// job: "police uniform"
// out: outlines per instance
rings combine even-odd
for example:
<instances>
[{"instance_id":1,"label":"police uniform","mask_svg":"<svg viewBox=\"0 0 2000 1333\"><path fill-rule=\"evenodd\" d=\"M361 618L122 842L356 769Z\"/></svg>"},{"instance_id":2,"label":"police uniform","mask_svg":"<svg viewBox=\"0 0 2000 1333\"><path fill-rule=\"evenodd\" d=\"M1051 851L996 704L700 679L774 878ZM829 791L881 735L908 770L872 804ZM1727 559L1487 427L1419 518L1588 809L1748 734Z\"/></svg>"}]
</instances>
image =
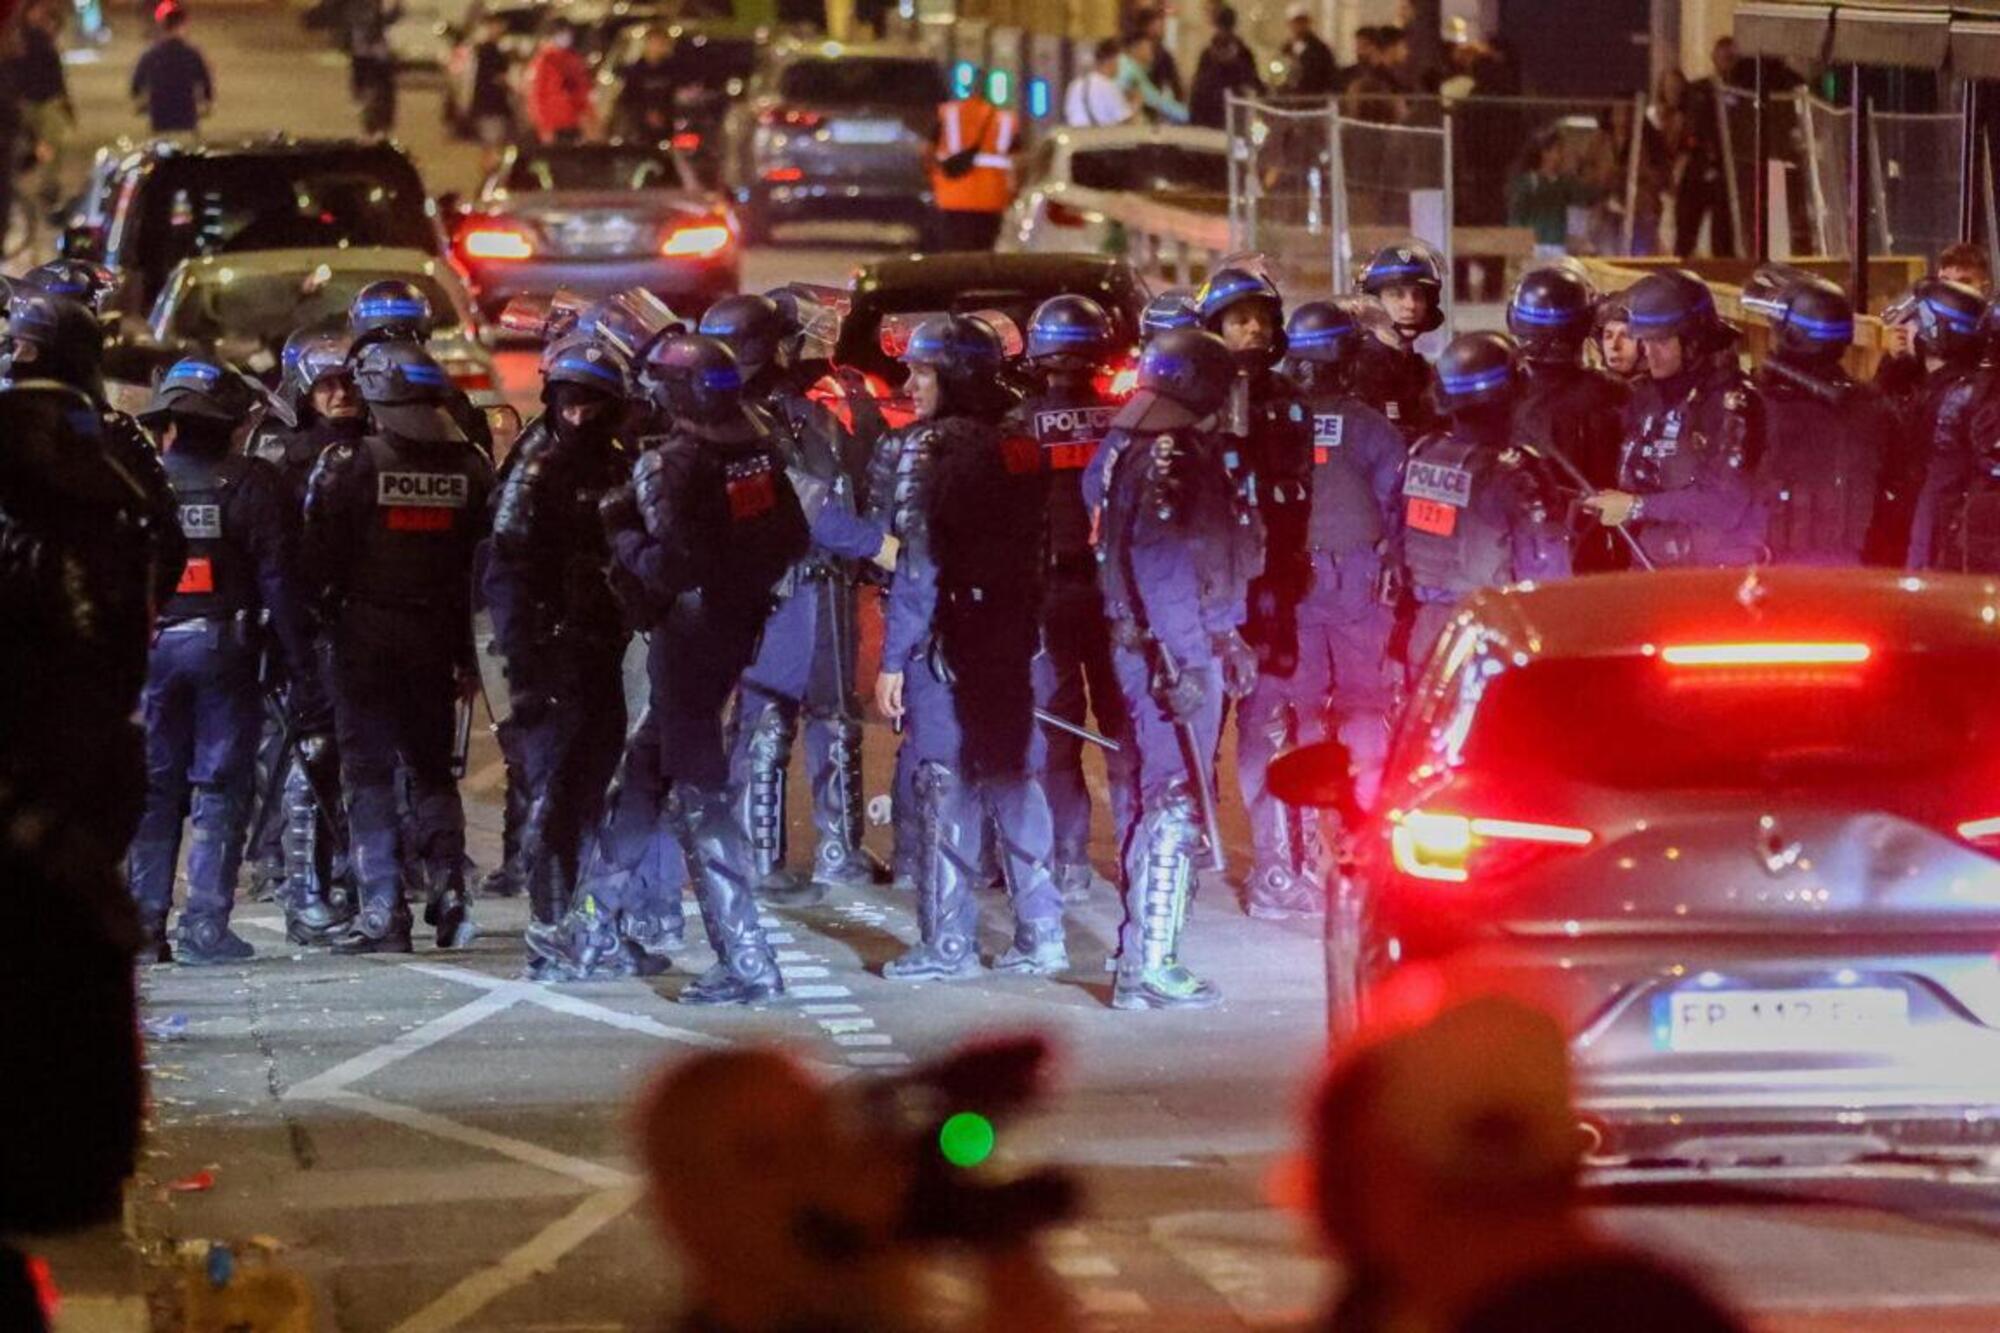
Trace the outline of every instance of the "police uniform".
<instances>
[{"instance_id":1,"label":"police uniform","mask_svg":"<svg viewBox=\"0 0 2000 1333\"><path fill-rule=\"evenodd\" d=\"M1765 557L1768 512L1753 480L1763 445L1762 403L1729 357L1698 365L1666 380L1646 379L1637 385L1626 413L1626 435L1619 465L1619 489L1639 496L1639 505L1627 525L1650 560L1659 568L1747 565Z\"/></svg>"},{"instance_id":2,"label":"police uniform","mask_svg":"<svg viewBox=\"0 0 2000 1333\"><path fill-rule=\"evenodd\" d=\"M1236 369L1220 339L1201 330L1180 329L1160 334L1141 357L1140 390L1121 411L1086 481L1086 498L1100 506L1101 583L1113 635L1115 668L1131 710L1130 732L1137 751L1141 812L1124 857L1125 920L1121 927L1113 1005L1127 1009L1209 1007L1219 1002L1219 991L1180 962L1179 947L1192 893L1196 853L1221 831L1203 826L1199 782L1214 787L1207 769L1219 739L1225 689L1224 672L1233 657L1250 579L1263 567L1261 526L1225 461L1223 444L1204 424L1222 404ZM1251 683L1239 663L1229 668L1239 693Z\"/></svg>"},{"instance_id":3,"label":"police uniform","mask_svg":"<svg viewBox=\"0 0 2000 1333\"><path fill-rule=\"evenodd\" d=\"M465 440L448 413L443 371L413 344L389 343L368 350L357 367L357 379L380 433L326 450L308 487L303 542L308 569L330 598L326 621L331 640L331 676L346 807L362 906L353 931L334 946L348 952L407 951L410 924L401 873L407 866L427 889L426 919L437 928L440 948L468 939L464 892L464 815L453 767L456 681L475 669L469 619L474 552L485 535L494 481L491 465ZM412 793L409 829L398 829L395 776L402 765Z\"/></svg>"},{"instance_id":4,"label":"police uniform","mask_svg":"<svg viewBox=\"0 0 2000 1333\"><path fill-rule=\"evenodd\" d=\"M252 392L219 365L190 359L173 366L158 390L148 417L177 430L165 462L188 552L174 593L162 607L141 707L147 732L147 800L129 860L133 891L149 933L161 939L171 902L184 814L194 831L187 865L188 897L176 935L182 962L213 963L250 957L252 949L228 928L247 827L261 709L258 669L266 617L290 663L304 663L311 650L294 583L286 492L276 469L260 460L231 453L230 430L252 409Z\"/></svg>"}]
</instances>

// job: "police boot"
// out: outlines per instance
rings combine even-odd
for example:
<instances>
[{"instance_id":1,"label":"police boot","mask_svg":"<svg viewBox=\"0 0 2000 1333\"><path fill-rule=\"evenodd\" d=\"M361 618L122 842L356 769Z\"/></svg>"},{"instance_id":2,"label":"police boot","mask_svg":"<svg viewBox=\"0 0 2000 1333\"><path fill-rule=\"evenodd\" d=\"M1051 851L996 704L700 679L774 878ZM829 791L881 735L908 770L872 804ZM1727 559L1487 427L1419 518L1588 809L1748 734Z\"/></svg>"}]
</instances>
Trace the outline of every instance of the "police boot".
<instances>
[{"instance_id":1,"label":"police boot","mask_svg":"<svg viewBox=\"0 0 2000 1333\"><path fill-rule=\"evenodd\" d=\"M1177 781L1144 817L1127 854L1126 927L1121 933L1121 947L1111 1001L1112 1007L1124 1010L1213 1008L1222 999L1216 987L1194 975L1178 960L1177 951L1194 879L1194 855L1203 842L1192 799L1184 781Z\"/></svg>"},{"instance_id":2,"label":"police boot","mask_svg":"<svg viewBox=\"0 0 2000 1333\"><path fill-rule=\"evenodd\" d=\"M1058 846L1055 851L1051 870L1057 888L1066 904L1077 905L1089 902L1100 890L1112 887L1093 868L1086 848Z\"/></svg>"},{"instance_id":3,"label":"police boot","mask_svg":"<svg viewBox=\"0 0 2000 1333\"><path fill-rule=\"evenodd\" d=\"M308 776L296 762L286 778L283 843L286 862L286 885L280 896L285 915L287 940L302 946L325 945L335 938L355 915L350 897L331 893L331 858L323 855L321 844L321 813Z\"/></svg>"},{"instance_id":4,"label":"police boot","mask_svg":"<svg viewBox=\"0 0 2000 1333\"><path fill-rule=\"evenodd\" d=\"M526 890L526 878L521 861L523 836L528 822L533 796L523 775L520 732L512 718L495 729L506 766L503 813L502 862L480 879L476 892L482 897L505 898L520 896Z\"/></svg>"},{"instance_id":5,"label":"police boot","mask_svg":"<svg viewBox=\"0 0 2000 1333\"><path fill-rule=\"evenodd\" d=\"M559 922L537 923L524 937L528 952L526 975L533 980L576 982L612 979L632 975L625 945L611 916L602 910L594 895L582 894Z\"/></svg>"},{"instance_id":6,"label":"police boot","mask_svg":"<svg viewBox=\"0 0 2000 1333\"><path fill-rule=\"evenodd\" d=\"M1016 975L1051 976L1066 972L1070 965L1063 922L1057 920L1046 922L1024 922L1017 925L1013 943L993 964L994 971Z\"/></svg>"},{"instance_id":7,"label":"police boot","mask_svg":"<svg viewBox=\"0 0 2000 1333\"><path fill-rule=\"evenodd\" d=\"M814 773L814 820L818 833L812 878L820 884L835 889L860 889L884 883L888 877L887 867L863 845L866 815L861 764L862 727L858 720L837 717L826 722L833 734L820 770Z\"/></svg>"},{"instance_id":8,"label":"police boot","mask_svg":"<svg viewBox=\"0 0 2000 1333\"><path fill-rule=\"evenodd\" d=\"M953 771L940 762L924 760L916 776L922 851L916 897L921 942L883 967L887 979L914 981L954 981L976 977L982 969L976 949L977 908L973 895L973 875L980 862L980 824L978 804Z\"/></svg>"},{"instance_id":9,"label":"police boot","mask_svg":"<svg viewBox=\"0 0 2000 1333\"><path fill-rule=\"evenodd\" d=\"M1283 920L1320 915L1322 909L1316 901L1307 839L1299 811L1268 794L1250 808L1256 861L1245 884L1245 911L1254 919Z\"/></svg>"},{"instance_id":10,"label":"police boot","mask_svg":"<svg viewBox=\"0 0 2000 1333\"><path fill-rule=\"evenodd\" d=\"M669 799L670 813L704 919L704 928L719 961L679 993L679 1002L694 1005L753 1004L782 995L785 987L776 960L757 918L757 908L748 879L738 868L749 864L748 848L725 791L677 783Z\"/></svg>"},{"instance_id":11,"label":"police boot","mask_svg":"<svg viewBox=\"0 0 2000 1333\"><path fill-rule=\"evenodd\" d=\"M785 869L788 851L786 808L787 767L798 727L790 709L756 695L749 706L757 711L748 719L740 769L736 774L738 816L748 839L752 875L758 897L775 905L791 907L813 906L824 900L825 892L807 875Z\"/></svg>"},{"instance_id":12,"label":"police boot","mask_svg":"<svg viewBox=\"0 0 2000 1333\"><path fill-rule=\"evenodd\" d=\"M331 952L336 955L351 956L384 953L407 954L412 952L411 919L407 907L400 903L381 903L364 907L351 923L347 931L332 943Z\"/></svg>"},{"instance_id":13,"label":"police boot","mask_svg":"<svg viewBox=\"0 0 2000 1333\"><path fill-rule=\"evenodd\" d=\"M249 960L256 954L254 948L230 929L225 919L207 916L192 919L184 913L176 930L174 944L174 961L183 966L210 966Z\"/></svg>"},{"instance_id":14,"label":"police boot","mask_svg":"<svg viewBox=\"0 0 2000 1333\"><path fill-rule=\"evenodd\" d=\"M477 929L469 914L469 899L464 888L464 874L456 864L447 870L427 867L424 873L427 889L423 920L435 929L435 945L440 950L464 947L476 939Z\"/></svg>"},{"instance_id":15,"label":"police boot","mask_svg":"<svg viewBox=\"0 0 2000 1333\"><path fill-rule=\"evenodd\" d=\"M165 919L161 917L157 919L143 919L140 924L140 941L134 953L135 962L142 966L150 964L167 964L175 961Z\"/></svg>"}]
</instances>

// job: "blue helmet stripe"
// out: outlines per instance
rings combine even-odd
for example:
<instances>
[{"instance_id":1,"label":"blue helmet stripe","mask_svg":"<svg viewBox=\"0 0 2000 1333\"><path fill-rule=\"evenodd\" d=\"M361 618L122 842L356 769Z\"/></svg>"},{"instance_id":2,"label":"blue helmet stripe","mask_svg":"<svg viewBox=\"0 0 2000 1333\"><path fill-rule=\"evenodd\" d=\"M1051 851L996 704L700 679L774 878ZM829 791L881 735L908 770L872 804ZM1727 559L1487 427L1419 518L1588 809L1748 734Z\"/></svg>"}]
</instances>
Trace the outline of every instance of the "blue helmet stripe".
<instances>
[{"instance_id":1,"label":"blue helmet stripe","mask_svg":"<svg viewBox=\"0 0 2000 1333\"><path fill-rule=\"evenodd\" d=\"M1931 299L1925 299L1922 304L1939 318L1950 325L1958 332L1969 333L1976 331L1977 320L1949 306Z\"/></svg>"},{"instance_id":2,"label":"blue helmet stripe","mask_svg":"<svg viewBox=\"0 0 2000 1333\"><path fill-rule=\"evenodd\" d=\"M622 385L623 379L616 369L601 362L596 362L580 357L563 357L556 362L552 370L582 373L615 385Z\"/></svg>"},{"instance_id":3,"label":"blue helmet stripe","mask_svg":"<svg viewBox=\"0 0 2000 1333\"><path fill-rule=\"evenodd\" d=\"M1485 371L1461 375L1441 374L1441 383L1447 393L1458 395L1475 393L1503 386L1512 375L1511 367L1499 366Z\"/></svg>"},{"instance_id":4,"label":"blue helmet stripe","mask_svg":"<svg viewBox=\"0 0 2000 1333\"><path fill-rule=\"evenodd\" d=\"M407 364L400 367L403 377L412 384L434 386L442 386L448 382L445 372L440 368L435 366L415 364Z\"/></svg>"},{"instance_id":5,"label":"blue helmet stripe","mask_svg":"<svg viewBox=\"0 0 2000 1333\"><path fill-rule=\"evenodd\" d=\"M1853 319L1822 320L1794 311L1787 314L1786 323L1801 330L1818 341L1848 341L1852 339L1854 328Z\"/></svg>"},{"instance_id":6,"label":"blue helmet stripe","mask_svg":"<svg viewBox=\"0 0 2000 1333\"><path fill-rule=\"evenodd\" d=\"M1515 304L1510 309L1510 314L1521 323L1549 327L1578 322L1587 317L1587 311L1569 310L1524 304Z\"/></svg>"},{"instance_id":7,"label":"blue helmet stripe","mask_svg":"<svg viewBox=\"0 0 2000 1333\"><path fill-rule=\"evenodd\" d=\"M426 303L408 298L388 298L384 297L365 300L357 303L354 314L358 317L371 319L390 318L425 318L429 313Z\"/></svg>"}]
</instances>

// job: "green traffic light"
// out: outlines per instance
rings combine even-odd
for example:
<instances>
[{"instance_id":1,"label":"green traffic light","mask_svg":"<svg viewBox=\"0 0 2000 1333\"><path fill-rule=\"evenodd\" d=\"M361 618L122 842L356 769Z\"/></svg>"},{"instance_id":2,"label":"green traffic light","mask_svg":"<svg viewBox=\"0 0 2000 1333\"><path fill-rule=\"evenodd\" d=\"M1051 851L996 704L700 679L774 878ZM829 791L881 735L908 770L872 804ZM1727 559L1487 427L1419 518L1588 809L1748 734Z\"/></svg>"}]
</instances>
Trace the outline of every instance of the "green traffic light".
<instances>
[{"instance_id":1,"label":"green traffic light","mask_svg":"<svg viewBox=\"0 0 2000 1333\"><path fill-rule=\"evenodd\" d=\"M992 1121L974 1112L960 1112L946 1120L939 1131L939 1148L945 1159L954 1166L965 1168L977 1167L991 1156L996 1142L996 1134Z\"/></svg>"}]
</instances>

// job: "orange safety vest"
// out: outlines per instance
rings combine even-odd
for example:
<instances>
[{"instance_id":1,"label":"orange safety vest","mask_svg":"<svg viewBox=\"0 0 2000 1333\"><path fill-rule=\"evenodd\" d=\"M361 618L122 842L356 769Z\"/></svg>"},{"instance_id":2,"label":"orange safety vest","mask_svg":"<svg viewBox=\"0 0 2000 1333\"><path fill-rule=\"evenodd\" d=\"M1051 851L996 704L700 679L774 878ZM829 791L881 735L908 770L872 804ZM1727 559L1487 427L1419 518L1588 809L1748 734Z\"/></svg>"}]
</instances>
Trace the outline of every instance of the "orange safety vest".
<instances>
[{"instance_id":1,"label":"orange safety vest","mask_svg":"<svg viewBox=\"0 0 2000 1333\"><path fill-rule=\"evenodd\" d=\"M1017 122L1013 113L998 109L981 97L941 104L939 111L941 134L932 165L932 183L937 208L955 212L1000 213L1008 207L1014 192L1014 170L1010 152L1017 136ZM937 169L937 163L970 147L977 149L971 171L954 179Z\"/></svg>"}]
</instances>

